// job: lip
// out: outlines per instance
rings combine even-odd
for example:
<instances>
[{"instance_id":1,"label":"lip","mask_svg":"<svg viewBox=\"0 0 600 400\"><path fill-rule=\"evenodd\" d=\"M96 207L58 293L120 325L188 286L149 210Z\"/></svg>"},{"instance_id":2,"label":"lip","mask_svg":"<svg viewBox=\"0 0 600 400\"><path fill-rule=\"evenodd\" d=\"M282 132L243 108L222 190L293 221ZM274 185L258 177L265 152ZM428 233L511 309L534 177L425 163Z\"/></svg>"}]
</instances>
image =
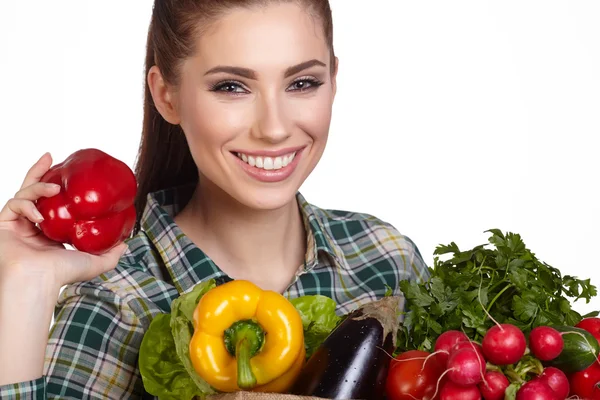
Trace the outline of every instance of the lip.
<instances>
[{"instance_id":1,"label":"lip","mask_svg":"<svg viewBox=\"0 0 600 400\"><path fill-rule=\"evenodd\" d=\"M264 183L274 183L284 181L292 175L296 168L302 156L304 147L300 147L299 150L293 150L283 149L286 151L281 154L287 154L296 151L296 155L290 164L277 170L265 170L261 168L253 167L242 160L233 153L232 156L245 172L252 178ZM258 154L258 156L265 153L243 153L249 155Z\"/></svg>"},{"instance_id":2,"label":"lip","mask_svg":"<svg viewBox=\"0 0 600 400\"><path fill-rule=\"evenodd\" d=\"M250 150L234 149L230 151L234 154L240 153L251 156L270 157L276 157L286 155L294 152L298 152L307 146L298 146L296 147L291 147L278 150L258 150L254 151Z\"/></svg>"}]
</instances>

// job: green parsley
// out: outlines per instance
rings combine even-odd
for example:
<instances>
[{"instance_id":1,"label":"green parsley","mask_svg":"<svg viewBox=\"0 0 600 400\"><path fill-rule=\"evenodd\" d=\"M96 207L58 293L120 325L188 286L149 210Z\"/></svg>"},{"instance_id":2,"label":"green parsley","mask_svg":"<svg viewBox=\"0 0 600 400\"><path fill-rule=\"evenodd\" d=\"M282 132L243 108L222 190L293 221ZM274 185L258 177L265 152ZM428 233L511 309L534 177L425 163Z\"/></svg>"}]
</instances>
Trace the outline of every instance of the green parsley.
<instances>
[{"instance_id":1,"label":"green parsley","mask_svg":"<svg viewBox=\"0 0 600 400\"><path fill-rule=\"evenodd\" d=\"M399 333L397 352L415 349L432 351L437 337L443 332L450 330L463 330L471 339L479 342L493 323L486 315L483 307L500 323L510 323L516 325L527 335L534 327L542 325L564 325L573 326L585 317L598 315L598 311L583 316L571 308L570 297L574 301L582 299L589 303L590 299L598 294L596 287L590 283L590 279L581 280L571 276L563 276L559 270L538 259L526 246L519 234L509 232L505 234L497 229L492 229L488 244L480 245L466 251L461 251L455 242L438 246L434 253L435 257L430 279L422 284L406 281L401 282L400 287L406 299L407 312ZM441 255L450 256L445 262L440 259Z\"/></svg>"}]
</instances>

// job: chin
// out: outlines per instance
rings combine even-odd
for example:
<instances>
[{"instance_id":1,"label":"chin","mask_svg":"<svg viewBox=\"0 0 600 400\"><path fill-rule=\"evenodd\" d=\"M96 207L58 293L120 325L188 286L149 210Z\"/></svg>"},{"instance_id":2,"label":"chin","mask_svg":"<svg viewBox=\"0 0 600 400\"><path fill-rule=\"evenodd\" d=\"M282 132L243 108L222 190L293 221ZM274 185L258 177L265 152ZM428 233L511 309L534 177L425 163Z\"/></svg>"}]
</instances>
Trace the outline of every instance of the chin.
<instances>
[{"instance_id":1,"label":"chin","mask_svg":"<svg viewBox=\"0 0 600 400\"><path fill-rule=\"evenodd\" d=\"M261 188L247 188L247 190L238 191L234 197L237 201L249 209L265 211L280 209L296 201L297 187L285 187Z\"/></svg>"}]
</instances>

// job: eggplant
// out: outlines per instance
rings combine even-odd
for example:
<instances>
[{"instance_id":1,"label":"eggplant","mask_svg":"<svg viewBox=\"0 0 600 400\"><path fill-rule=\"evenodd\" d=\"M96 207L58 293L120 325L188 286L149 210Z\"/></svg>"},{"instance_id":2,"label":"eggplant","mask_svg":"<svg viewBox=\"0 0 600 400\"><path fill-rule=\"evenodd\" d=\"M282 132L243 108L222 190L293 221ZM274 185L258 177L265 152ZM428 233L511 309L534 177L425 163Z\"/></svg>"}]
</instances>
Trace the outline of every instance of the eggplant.
<instances>
[{"instance_id":1,"label":"eggplant","mask_svg":"<svg viewBox=\"0 0 600 400\"><path fill-rule=\"evenodd\" d=\"M329 335L308 360L291 389L291 394L314 396L330 399L353 399L376 400L385 398L385 383L392 353L396 346L396 339L399 323L398 316L400 297L390 296L367 304L350 313Z\"/></svg>"}]
</instances>

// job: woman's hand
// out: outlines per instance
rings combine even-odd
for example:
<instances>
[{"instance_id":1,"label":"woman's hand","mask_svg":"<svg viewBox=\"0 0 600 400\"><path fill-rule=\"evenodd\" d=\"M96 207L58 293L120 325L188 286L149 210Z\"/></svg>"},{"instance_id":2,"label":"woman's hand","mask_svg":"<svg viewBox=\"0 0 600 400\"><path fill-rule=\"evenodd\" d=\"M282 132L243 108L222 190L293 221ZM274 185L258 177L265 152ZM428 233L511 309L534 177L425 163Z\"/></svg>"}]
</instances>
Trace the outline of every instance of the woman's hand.
<instances>
[{"instance_id":1,"label":"woman's hand","mask_svg":"<svg viewBox=\"0 0 600 400\"><path fill-rule=\"evenodd\" d=\"M47 152L32 167L28 172L19 191L7 203L0 212L0 281L6 279L24 275L29 279L34 279L58 288L69 283L91 279L115 267L126 246L122 243L101 256L95 256L84 252L68 250L61 244L47 239L35 224L42 221L42 217L36 208L35 201L42 197L50 197L59 193L61 187L57 185L39 182L41 178L51 166L52 160Z\"/></svg>"},{"instance_id":2,"label":"woman's hand","mask_svg":"<svg viewBox=\"0 0 600 400\"><path fill-rule=\"evenodd\" d=\"M66 284L91 279L114 268L127 246L122 243L102 255L97 256L74 250L67 250L62 244L49 240L36 225L43 219L35 207L35 201L42 197L50 197L60 192L59 186L40 182L41 177L48 171L52 163L50 155L46 153L29 170L19 191L7 203L0 212L0 385L36 379L42 376L45 350L48 338L48 331L60 288Z\"/></svg>"}]
</instances>

